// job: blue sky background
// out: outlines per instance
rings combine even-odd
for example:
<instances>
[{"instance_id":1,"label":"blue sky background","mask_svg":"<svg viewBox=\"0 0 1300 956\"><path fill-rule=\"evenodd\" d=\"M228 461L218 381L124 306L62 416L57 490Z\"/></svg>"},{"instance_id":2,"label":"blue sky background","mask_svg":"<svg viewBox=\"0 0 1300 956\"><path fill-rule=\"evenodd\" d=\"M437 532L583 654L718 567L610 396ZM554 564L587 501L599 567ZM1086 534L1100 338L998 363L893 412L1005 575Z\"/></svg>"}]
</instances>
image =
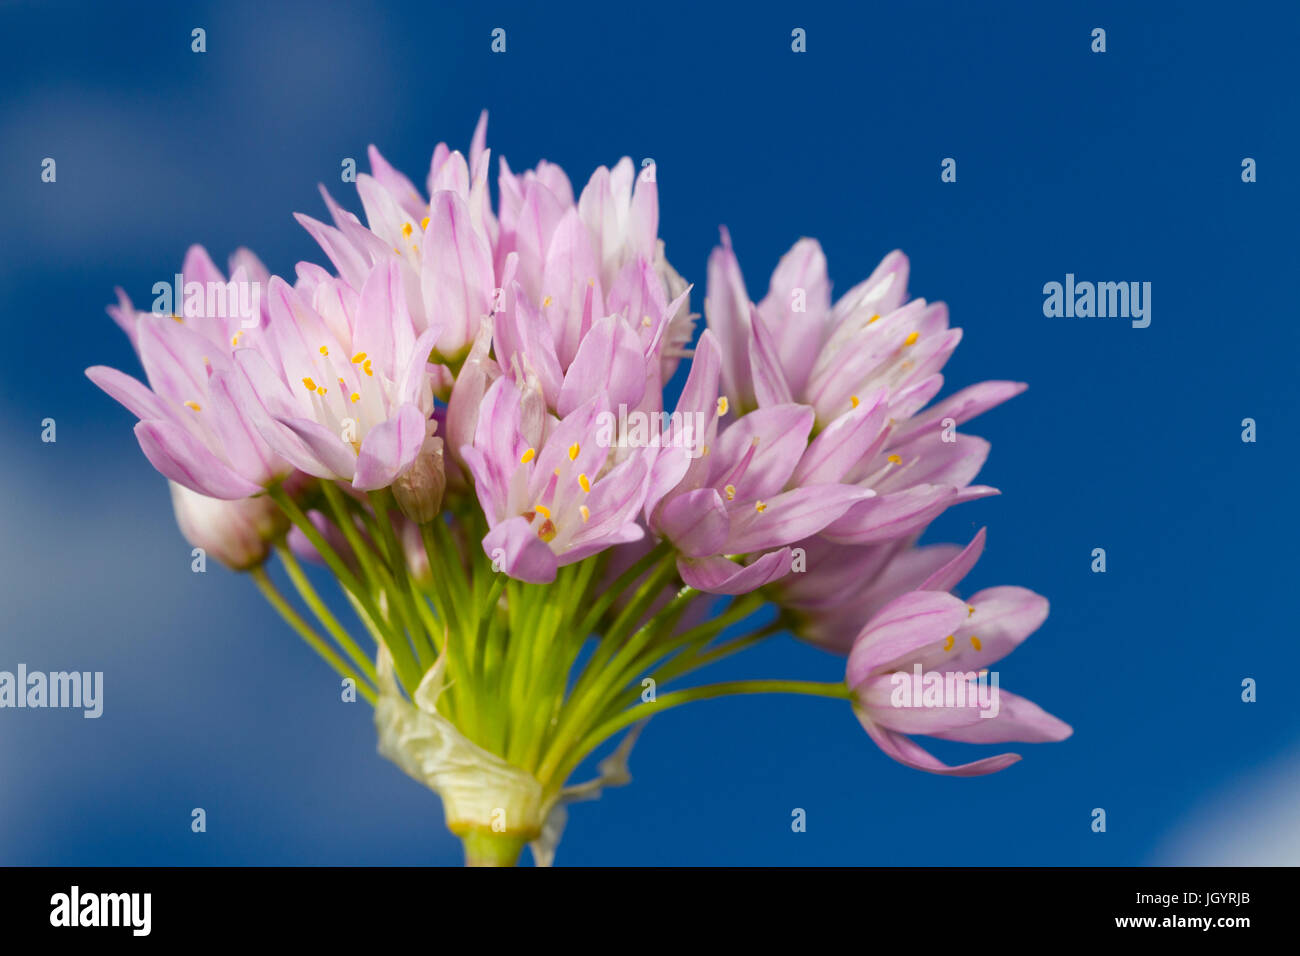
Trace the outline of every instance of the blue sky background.
<instances>
[{"instance_id":1,"label":"blue sky background","mask_svg":"<svg viewBox=\"0 0 1300 956\"><path fill-rule=\"evenodd\" d=\"M928 539L965 541L987 523L990 545L967 585L1024 584L1052 600L1048 623L1000 668L1003 682L1075 725L1068 743L1022 748L1026 760L991 778L956 781L908 771L877 752L846 708L831 701L761 697L710 702L655 717L632 756L633 785L572 809L561 864L1112 864L1300 861L1300 713L1295 705L1296 375L1296 8L1272 4L744 4L731 13L698 4L332 4L0 4L0 301L3 307L0 443L7 459L0 515L0 668L104 670L105 714L0 710L0 864L428 864L460 862L435 798L377 755L368 707L340 704L334 675L262 604L249 583L218 567L192 575L164 486L135 446L130 416L83 378L91 363L138 371L126 341L102 310L119 283L141 304L197 241L219 261L244 244L285 275L299 259L326 261L290 213L324 214L316 183L359 210L339 163L373 143L420 184L439 139L464 150L480 108L490 109L489 144L518 170L547 157L578 182L623 155L657 160L667 254L702 296L706 256L727 224L756 299L779 255L804 234L821 239L837 290L847 290L894 247L911 256L913 294L946 301L967 335L946 370L947 392L986 377L1028 380L1030 391L966 428L994 442L982 479L1004 493L945 514ZM1042 286L1070 272L1084 280L1152 282L1152 325L1139 331L1123 320L1044 318ZM783 639L715 669L715 676L841 677L838 660ZM207 809L208 833L190 833L190 808ZM493 27L507 29L507 54L488 51ZM1242 157L1258 160L1258 183L1241 183ZM940 183L942 158L957 159L958 183ZM57 184L39 181L43 157L57 158ZM207 29L207 54L189 52L194 26ZM1258 680L1258 703L1240 702L1242 678ZM57 419L58 443L40 442L42 418ZM807 54L790 52L792 28L807 29ZM1090 52L1090 30L1107 29L1107 53ZM1258 443L1240 441L1242 418L1258 421ZM937 745L953 761L988 749ZM791 833L791 809L807 810L807 833ZM1108 553L1105 575L1089 571L1094 547ZM1094 807L1108 811L1107 833L1090 831Z\"/></svg>"}]
</instances>

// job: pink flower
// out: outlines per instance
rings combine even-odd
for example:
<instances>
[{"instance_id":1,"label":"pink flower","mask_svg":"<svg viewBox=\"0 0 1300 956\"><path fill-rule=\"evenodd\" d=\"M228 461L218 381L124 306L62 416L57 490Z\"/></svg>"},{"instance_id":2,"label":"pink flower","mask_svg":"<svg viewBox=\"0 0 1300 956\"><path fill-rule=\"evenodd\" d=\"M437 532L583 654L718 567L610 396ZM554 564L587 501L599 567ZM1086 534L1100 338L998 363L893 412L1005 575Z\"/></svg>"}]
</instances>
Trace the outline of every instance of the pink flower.
<instances>
[{"instance_id":1,"label":"pink flower","mask_svg":"<svg viewBox=\"0 0 1300 956\"><path fill-rule=\"evenodd\" d=\"M235 499L251 496L292 471L288 462L274 452L246 414L252 394L232 355L248 338L266 335L267 314L263 305L254 316L240 315L229 297L213 314L157 314L136 311L119 289L119 304L108 311L129 336L144 368L149 385L104 365L87 368L86 376L140 419L134 431L145 455L162 475L193 491L212 498ZM226 280L200 246L190 249L182 269L183 283L226 285ZM252 254L242 250L233 257L230 289L263 288L265 270Z\"/></svg>"},{"instance_id":2,"label":"pink flower","mask_svg":"<svg viewBox=\"0 0 1300 956\"><path fill-rule=\"evenodd\" d=\"M645 500L649 472L645 455L636 455L606 470L610 450L597 440L599 414L608 409L596 395L558 421L547 415L534 388L520 388L510 377L501 377L487 389L473 444L460 449L475 481L475 490L491 529L483 541L485 551L503 571L521 580L543 583L554 580L557 569L609 547L641 539L645 531L635 520Z\"/></svg>"},{"instance_id":3,"label":"pink flower","mask_svg":"<svg viewBox=\"0 0 1300 956\"><path fill-rule=\"evenodd\" d=\"M940 762L909 737L916 734L969 743L1060 742L1072 733L1071 727L1025 699L1001 690L984 673L991 664L1005 657L1042 624L1049 610L1045 598L1020 587L995 587L978 592L965 602L943 591L915 590L894 599L872 617L854 643L847 662L846 681L855 698L855 712L869 735L886 754L907 766L937 774L971 776L995 772L1021 759L1016 753L1006 753L953 767ZM919 700L912 688L924 674L927 686L951 688L933 700ZM987 705L978 695L991 689L993 693Z\"/></svg>"},{"instance_id":4,"label":"pink flower","mask_svg":"<svg viewBox=\"0 0 1300 956\"><path fill-rule=\"evenodd\" d=\"M980 558L985 544L985 532L982 528L965 548L950 543L916 547L915 535L894 541L864 546L839 545L815 536L793 546L803 551L802 571L785 576L770 589L770 597L790 614L795 635L835 653L848 654L864 623L889 602L911 590L952 591Z\"/></svg>"},{"instance_id":5,"label":"pink flower","mask_svg":"<svg viewBox=\"0 0 1300 956\"><path fill-rule=\"evenodd\" d=\"M270 283L270 347L237 349L234 357L250 383L255 399L245 403L244 411L278 453L301 470L316 477L348 481L358 492L386 488L409 470L432 437L433 394L427 359L439 334L436 327L415 335L398 266L392 261L373 267L356 297L344 295L338 285L316 285L316 301L341 304L336 314L315 308L300 291L275 278Z\"/></svg>"},{"instance_id":6,"label":"pink flower","mask_svg":"<svg viewBox=\"0 0 1300 956\"><path fill-rule=\"evenodd\" d=\"M943 386L941 369L961 338L960 330L948 328L946 306L907 299L908 262L901 252L890 253L870 277L832 304L824 254L814 240L802 239L782 259L773 274L768 294L758 305L751 304L727 231L710 260L706 315L722 349L722 388L740 410L804 404L813 410L812 440L795 476L796 482L839 481L872 489L876 494L855 504L821 533L843 544L870 544L896 539L919 530L950 505L996 493L994 488L971 484L988 454L987 441L955 432L956 426L1025 389L1019 382L987 382L965 389L926 411L920 411Z\"/></svg>"}]
</instances>

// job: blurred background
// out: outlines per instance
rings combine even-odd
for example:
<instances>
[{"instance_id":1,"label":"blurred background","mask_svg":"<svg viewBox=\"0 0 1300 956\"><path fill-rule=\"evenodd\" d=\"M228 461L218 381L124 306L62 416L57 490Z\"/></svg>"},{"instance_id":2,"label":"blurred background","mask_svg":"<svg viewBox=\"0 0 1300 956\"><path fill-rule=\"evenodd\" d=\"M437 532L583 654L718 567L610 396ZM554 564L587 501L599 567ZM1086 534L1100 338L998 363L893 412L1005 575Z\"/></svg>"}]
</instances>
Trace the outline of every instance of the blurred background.
<instances>
[{"instance_id":1,"label":"blurred background","mask_svg":"<svg viewBox=\"0 0 1300 956\"><path fill-rule=\"evenodd\" d=\"M104 716L86 721L78 711L0 710L0 864L444 864L462 859L435 797L377 755L368 706L340 703L337 680L239 577L214 564L195 575L163 482L137 449L130 416L82 375L94 363L140 373L129 345L103 310L119 284L144 308L196 241L220 263L241 244L286 276L300 259L327 262L290 213L326 216L316 183L359 212L354 186L338 181L344 157L365 170L368 143L421 185L437 141L465 150L480 109L490 110L489 145L518 171L544 158L561 164L579 189L593 169L625 155L656 160L667 254L702 303L706 256L727 224L755 300L780 255L801 235L821 239L837 291L847 291L895 247L911 256L913 294L947 302L966 336L946 370L945 394L984 378L1027 380L1030 391L965 427L994 443L981 479L1004 493L948 512L925 540L964 542L988 524L989 547L965 587L1024 584L1052 600L1048 623L1000 667L1002 683L1072 723L1076 734L1062 745L1017 747L1024 761L988 779L947 779L910 771L881 755L840 703L764 696L707 702L655 717L632 755L633 784L572 808L558 864L1100 864L1300 862L1300 717L1290 680L1300 669L1296 606L1297 241L1295 6L1172 4L743 4L730 13L694 4L385 3L0 3L0 300L3 306L0 442L6 456L0 512L0 669L104 671ZM1152 323L1043 317L1043 285L1069 273L1081 280L1152 282ZM704 676L840 678L839 660L781 638ZM954 763L995 751L936 741L934 752ZM57 183L40 181L42 158L57 159ZM190 832L192 808L207 810L207 833ZM1243 158L1257 160L1258 183L1241 182ZM190 52L193 28L206 29L207 53ZM939 181L945 157L957 160L957 183ZM42 419L57 420L57 443L41 442ZM1258 702L1242 703L1242 679L1257 681ZM807 53L791 52L792 29L806 30ZM1257 420L1258 442L1240 440L1245 417ZM807 811L807 833L791 832L793 809ZM1097 547L1107 550L1106 574L1089 570ZM1106 833L1091 831L1093 808L1107 811ZM1106 53L1090 51L1095 27L1106 29ZM506 30L506 53L489 50L496 27Z\"/></svg>"}]
</instances>

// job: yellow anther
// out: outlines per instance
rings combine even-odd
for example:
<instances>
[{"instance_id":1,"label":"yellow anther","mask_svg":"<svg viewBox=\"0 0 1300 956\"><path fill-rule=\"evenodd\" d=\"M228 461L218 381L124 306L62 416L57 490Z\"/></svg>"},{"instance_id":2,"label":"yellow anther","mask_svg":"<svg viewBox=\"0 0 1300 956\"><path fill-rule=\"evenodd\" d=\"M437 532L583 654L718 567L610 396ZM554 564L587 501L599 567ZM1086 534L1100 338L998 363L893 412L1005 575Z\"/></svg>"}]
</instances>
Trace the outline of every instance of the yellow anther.
<instances>
[{"instance_id":1,"label":"yellow anther","mask_svg":"<svg viewBox=\"0 0 1300 956\"><path fill-rule=\"evenodd\" d=\"M421 221L421 230L427 230L430 221L430 217L424 217Z\"/></svg>"},{"instance_id":2,"label":"yellow anther","mask_svg":"<svg viewBox=\"0 0 1300 956\"><path fill-rule=\"evenodd\" d=\"M535 448L528 447L521 456L520 461L522 464L526 464L533 460L536 454Z\"/></svg>"},{"instance_id":3,"label":"yellow anther","mask_svg":"<svg viewBox=\"0 0 1300 956\"><path fill-rule=\"evenodd\" d=\"M553 473L556 477L560 477L561 473L561 467L557 467L553 471Z\"/></svg>"},{"instance_id":4,"label":"yellow anther","mask_svg":"<svg viewBox=\"0 0 1300 956\"><path fill-rule=\"evenodd\" d=\"M717 415L720 417L728 413L729 403L726 396L720 396L717 400L716 409L717 407Z\"/></svg>"},{"instance_id":5,"label":"yellow anther","mask_svg":"<svg viewBox=\"0 0 1300 956\"><path fill-rule=\"evenodd\" d=\"M568 447L568 456L571 461L576 460L580 452L580 444L575 442L575 443Z\"/></svg>"},{"instance_id":6,"label":"yellow anther","mask_svg":"<svg viewBox=\"0 0 1300 956\"><path fill-rule=\"evenodd\" d=\"M856 408L860 405L860 400L858 396L855 395L850 397L851 405L852 408Z\"/></svg>"},{"instance_id":7,"label":"yellow anther","mask_svg":"<svg viewBox=\"0 0 1300 956\"><path fill-rule=\"evenodd\" d=\"M914 345L919 339L919 331L913 331L908 335L903 344L905 347Z\"/></svg>"},{"instance_id":8,"label":"yellow anther","mask_svg":"<svg viewBox=\"0 0 1300 956\"><path fill-rule=\"evenodd\" d=\"M231 342L232 347L237 346L241 337L243 333L241 329L241 331L239 331L232 337Z\"/></svg>"},{"instance_id":9,"label":"yellow anther","mask_svg":"<svg viewBox=\"0 0 1300 956\"><path fill-rule=\"evenodd\" d=\"M591 488L590 480L587 475L584 473L578 476L578 481L584 492L590 492Z\"/></svg>"},{"instance_id":10,"label":"yellow anther","mask_svg":"<svg viewBox=\"0 0 1300 956\"><path fill-rule=\"evenodd\" d=\"M327 393L327 389L322 386L317 388L317 395L324 397Z\"/></svg>"},{"instance_id":11,"label":"yellow anther","mask_svg":"<svg viewBox=\"0 0 1300 956\"><path fill-rule=\"evenodd\" d=\"M869 320L867 324L871 324L879 320L882 317L878 314L873 314Z\"/></svg>"},{"instance_id":12,"label":"yellow anther","mask_svg":"<svg viewBox=\"0 0 1300 956\"><path fill-rule=\"evenodd\" d=\"M175 322L183 324L183 319L181 315L173 313L171 317Z\"/></svg>"},{"instance_id":13,"label":"yellow anther","mask_svg":"<svg viewBox=\"0 0 1300 956\"><path fill-rule=\"evenodd\" d=\"M551 518L551 511L545 506L540 504L534 505L534 510L547 518Z\"/></svg>"},{"instance_id":14,"label":"yellow anther","mask_svg":"<svg viewBox=\"0 0 1300 956\"><path fill-rule=\"evenodd\" d=\"M548 307L552 304L553 300L551 296L548 295L543 298L542 303L541 303L543 307Z\"/></svg>"},{"instance_id":15,"label":"yellow anther","mask_svg":"<svg viewBox=\"0 0 1300 956\"><path fill-rule=\"evenodd\" d=\"M727 500L734 500L736 492L735 485L729 484L724 487L724 492L726 496Z\"/></svg>"},{"instance_id":16,"label":"yellow anther","mask_svg":"<svg viewBox=\"0 0 1300 956\"><path fill-rule=\"evenodd\" d=\"M707 456L710 452L710 446L706 444L702 446L702 456Z\"/></svg>"},{"instance_id":17,"label":"yellow anther","mask_svg":"<svg viewBox=\"0 0 1300 956\"><path fill-rule=\"evenodd\" d=\"M368 376L373 376L373 372L372 367L371 360L367 359L363 365L363 369L364 373Z\"/></svg>"},{"instance_id":18,"label":"yellow anther","mask_svg":"<svg viewBox=\"0 0 1300 956\"><path fill-rule=\"evenodd\" d=\"M302 381L307 390L313 392L317 390L317 386L313 379L309 376L303 378Z\"/></svg>"},{"instance_id":19,"label":"yellow anther","mask_svg":"<svg viewBox=\"0 0 1300 956\"><path fill-rule=\"evenodd\" d=\"M338 379L340 386L346 387L346 383L344 379L340 376Z\"/></svg>"},{"instance_id":20,"label":"yellow anther","mask_svg":"<svg viewBox=\"0 0 1300 956\"><path fill-rule=\"evenodd\" d=\"M902 459L900 455L896 454L890 454L887 459L890 464L898 465L902 463Z\"/></svg>"},{"instance_id":21,"label":"yellow anther","mask_svg":"<svg viewBox=\"0 0 1300 956\"><path fill-rule=\"evenodd\" d=\"M955 639L954 635L948 635L944 642L943 649L946 651L951 651L954 645Z\"/></svg>"},{"instance_id":22,"label":"yellow anther","mask_svg":"<svg viewBox=\"0 0 1300 956\"><path fill-rule=\"evenodd\" d=\"M363 363L367 357L367 353L363 352L359 352L351 358L351 363L356 364Z\"/></svg>"},{"instance_id":23,"label":"yellow anther","mask_svg":"<svg viewBox=\"0 0 1300 956\"><path fill-rule=\"evenodd\" d=\"M970 638L970 642L974 650L979 651L982 649L982 645L978 637L972 635Z\"/></svg>"},{"instance_id":24,"label":"yellow anther","mask_svg":"<svg viewBox=\"0 0 1300 956\"><path fill-rule=\"evenodd\" d=\"M974 606L968 606L968 616L972 615L976 612Z\"/></svg>"},{"instance_id":25,"label":"yellow anther","mask_svg":"<svg viewBox=\"0 0 1300 956\"><path fill-rule=\"evenodd\" d=\"M327 346L323 345L319 348L320 355L324 356L328 356L329 352Z\"/></svg>"},{"instance_id":26,"label":"yellow anther","mask_svg":"<svg viewBox=\"0 0 1300 956\"><path fill-rule=\"evenodd\" d=\"M404 222L401 228L402 236L409 238L413 231L413 225L409 222Z\"/></svg>"},{"instance_id":27,"label":"yellow anther","mask_svg":"<svg viewBox=\"0 0 1300 956\"><path fill-rule=\"evenodd\" d=\"M586 505L582 505L579 509L583 522L586 523L589 521L590 515L590 510Z\"/></svg>"},{"instance_id":28,"label":"yellow anther","mask_svg":"<svg viewBox=\"0 0 1300 956\"><path fill-rule=\"evenodd\" d=\"M196 412L201 411L201 406L197 402L190 400L183 403L185 406L191 409Z\"/></svg>"},{"instance_id":29,"label":"yellow anther","mask_svg":"<svg viewBox=\"0 0 1300 956\"><path fill-rule=\"evenodd\" d=\"M356 403L360 401L361 395L357 392L353 392L350 396L350 400L352 403Z\"/></svg>"},{"instance_id":30,"label":"yellow anther","mask_svg":"<svg viewBox=\"0 0 1300 956\"><path fill-rule=\"evenodd\" d=\"M549 518L542 523L538 530L538 537L544 542L549 542L555 538L557 534L557 528Z\"/></svg>"},{"instance_id":31,"label":"yellow anther","mask_svg":"<svg viewBox=\"0 0 1300 956\"><path fill-rule=\"evenodd\" d=\"M760 500L755 502L755 509L757 513L762 513L767 509L767 504Z\"/></svg>"},{"instance_id":32,"label":"yellow anther","mask_svg":"<svg viewBox=\"0 0 1300 956\"><path fill-rule=\"evenodd\" d=\"M652 326L652 321L650 315L644 315L642 319L642 326L648 328Z\"/></svg>"}]
</instances>

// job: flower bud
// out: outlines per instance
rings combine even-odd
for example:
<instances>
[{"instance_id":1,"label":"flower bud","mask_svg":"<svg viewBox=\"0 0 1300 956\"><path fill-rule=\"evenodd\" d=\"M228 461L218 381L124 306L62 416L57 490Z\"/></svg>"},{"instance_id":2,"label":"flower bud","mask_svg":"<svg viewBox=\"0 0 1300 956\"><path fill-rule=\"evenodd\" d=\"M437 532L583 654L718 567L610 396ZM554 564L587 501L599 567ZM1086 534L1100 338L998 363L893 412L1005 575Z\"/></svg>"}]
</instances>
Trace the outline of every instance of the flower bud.
<instances>
[{"instance_id":1,"label":"flower bud","mask_svg":"<svg viewBox=\"0 0 1300 956\"><path fill-rule=\"evenodd\" d=\"M183 535L192 545L203 550L226 566L237 571L246 571L262 564L269 555L272 541L287 530L288 521L269 496L263 495L237 500L222 500L204 496L174 482L169 481L176 520Z\"/></svg>"},{"instance_id":2,"label":"flower bud","mask_svg":"<svg viewBox=\"0 0 1300 956\"><path fill-rule=\"evenodd\" d=\"M392 490L399 508L404 516L418 524L423 524L432 520L439 514L446 485L446 477L443 456L443 443L441 438L431 437L426 439L425 444L411 466L393 481Z\"/></svg>"}]
</instances>

